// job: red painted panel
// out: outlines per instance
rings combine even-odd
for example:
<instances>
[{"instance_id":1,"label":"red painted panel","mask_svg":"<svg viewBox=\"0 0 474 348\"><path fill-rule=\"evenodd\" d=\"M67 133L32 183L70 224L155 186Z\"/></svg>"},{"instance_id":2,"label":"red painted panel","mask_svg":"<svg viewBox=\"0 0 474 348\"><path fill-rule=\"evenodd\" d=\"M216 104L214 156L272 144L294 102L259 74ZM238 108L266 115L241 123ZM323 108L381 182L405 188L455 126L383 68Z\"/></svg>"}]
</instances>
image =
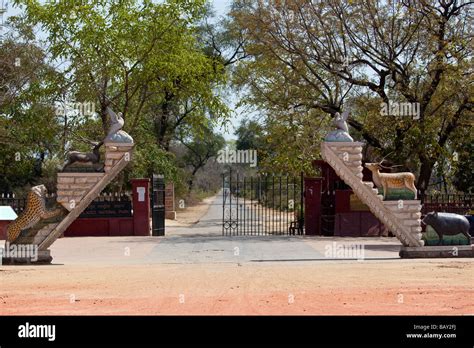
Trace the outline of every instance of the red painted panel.
<instances>
[{"instance_id":1,"label":"red painted panel","mask_svg":"<svg viewBox=\"0 0 474 348\"><path fill-rule=\"evenodd\" d=\"M117 233L114 235L120 236L124 236L135 235L134 230L134 223L133 219L129 219L127 220L120 220L118 226Z\"/></svg>"},{"instance_id":2,"label":"red painted panel","mask_svg":"<svg viewBox=\"0 0 474 348\"><path fill-rule=\"evenodd\" d=\"M69 237L92 236L123 236L134 235L133 230L134 232L133 218L84 218L75 220L63 235Z\"/></svg>"},{"instance_id":3,"label":"red painted panel","mask_svg":"<svg viewBox=\"0 0 474 348\"><path fill-rule=\"evenodd\" d=\"M366 211L359 211L355 212L336 213L335 236L367 237L376 236L388 236L388 231L384 225L370 212Z\"/></svg>"},{"instance_id":4,"label":"red painted panel","mask_svg":"<svg viewBox=\"0 0 474 348\"><path fill-rule=\"evenodd\" d=\"M321 233L320 229L321 207L321 192L322 178L304 178L304 198L305 206L304 213L305 235L320 235Z\"/></svg>"},{"instance_id":5,"label":"red painted panel","mask_svg":"<svg viewBox=\"0 0 474 348\"><path fill-rule=\"evenodd\" d=\"M322 191L324 192L335 191L336 187L340 187L340 184L344 182L339 177L331 166L326 162L322 160L316 160L312 163L314 167L319 167L323 181L322 182Z\"/></svg>"},{"instance_id":6,"label":"red painted panel","mask_svg":"<svg viewBox=\"0 0 474 348\"><path fill-rule=\"evenodd\" d=\"M361 236L368 237L377 236L381 236L383 229L384 225L380 223L378 219L371 213L366 211L363 215L361 211Z\"/></svg>"},{"instance_id":7,"label":"red painted panel","mask_svg":"<svg viewBox=\"0 0 474 348\"><path fill-rule=\"evenodd\" d=\"M337 236L358 237L361 236L360 217L359 213L349 212L351 213L336 213L335 218L335 228L334 235Z\"/></svg>"},{"instance_id":8,"label":"red painted panel","mask_svg":"<svg viewBox=\"0 0 474 348\"><path fill-rule=\"evenodd\" d=\"M6 241L7 233L6 234L7 227L11 221L0 221L0 239L5 239Z\"/></svg>"},{"instance_id":9,"label":"red painted panel","mask_svg":"<svg viewBox=\"0 0 474 348\"><path fill-rule=\"evenodd\" d=\"M336 190L335 193L335 213L342 213L349 212L351 211L350 206L350 195L352 194L352 190Z\"/></svg>"}]
</instances>

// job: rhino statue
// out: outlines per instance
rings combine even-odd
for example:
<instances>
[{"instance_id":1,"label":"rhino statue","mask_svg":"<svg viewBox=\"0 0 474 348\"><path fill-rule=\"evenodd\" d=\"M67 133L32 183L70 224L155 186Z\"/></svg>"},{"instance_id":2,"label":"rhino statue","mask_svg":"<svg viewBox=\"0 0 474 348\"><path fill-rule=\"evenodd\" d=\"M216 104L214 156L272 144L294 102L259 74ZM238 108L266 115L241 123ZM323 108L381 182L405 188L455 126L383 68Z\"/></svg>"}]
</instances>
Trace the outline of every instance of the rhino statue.
<instances>
[{"instance_id":1,"label":"rhino statue","mask_svg":"<svg viewBox=\"0 0 474 348\"><path fill-rule=\"evenodd\" d=\"M470 224L466 217L458 214L447 213L429 212L423 220L423 223L432 227L438 235L439 239L438 245L442 244L443 235L456 235L461 233L467 237L469 242L471 239L469 232Z\"/></svg>"}]
</instances>

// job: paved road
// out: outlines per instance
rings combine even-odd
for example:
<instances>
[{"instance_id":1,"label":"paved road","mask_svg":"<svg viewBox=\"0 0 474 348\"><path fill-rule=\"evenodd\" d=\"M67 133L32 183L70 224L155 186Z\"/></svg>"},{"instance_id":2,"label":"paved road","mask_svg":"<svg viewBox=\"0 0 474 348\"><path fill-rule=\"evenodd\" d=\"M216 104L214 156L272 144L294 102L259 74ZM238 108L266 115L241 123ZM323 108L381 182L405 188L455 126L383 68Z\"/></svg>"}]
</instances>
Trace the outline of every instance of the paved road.
<instances>
[{"instance_id":1,"label":"paved road","mask_svg":"<svg viewBox=\"0 0 474 348\"><path fill-rule=\"evenodd\" d=\"M175 226L171 227L166 227L166 237L199 237L222 236L222 205L223 201L222 192L217 194L215 198L211 203L207 212L199 221L199 222L191 227L179 227Z\"/></svg>"},{"instance_id":2,"label":"paved road","mask_svg":"<svg viewBox=\"0 0 474 348\"><path fill-rule=\"evenodd\" d=\"M62 238L55 243L52 248L54 262L68 264L72 263L125 264L235 263L258 262L304 262L322 260L328 261L343 258L351 260L356 260L361 256L359 248L363 248L363 258L368 259L398 259L399 243L395 238L358 238L287 236L222 236L222 196L218 195L212 202L207 212L199 222L191 227L171 227L167 229L167 235L163 237L102 237ZM349 253L343 254L337 252L342 245L353 247L353 252L348 248L344 249Z\"/></svg>"},{"instance_id":3,"label":"paved road","mask_svg":"<svg viewBox=\"0 0 474 348\"><path fill-rule=\"evenodd\" d=\"M161 241L151 252L147 257L149 261L160 262L192 263L207 262L243 262L267 260L310 259L321 259L323 255L306 243L302 238L283 236L222 236L222 210L223 196L221 191L212 202L206 214L192 227L173 227L168 232L168 236Z\"/></svg>"}]
</instances>

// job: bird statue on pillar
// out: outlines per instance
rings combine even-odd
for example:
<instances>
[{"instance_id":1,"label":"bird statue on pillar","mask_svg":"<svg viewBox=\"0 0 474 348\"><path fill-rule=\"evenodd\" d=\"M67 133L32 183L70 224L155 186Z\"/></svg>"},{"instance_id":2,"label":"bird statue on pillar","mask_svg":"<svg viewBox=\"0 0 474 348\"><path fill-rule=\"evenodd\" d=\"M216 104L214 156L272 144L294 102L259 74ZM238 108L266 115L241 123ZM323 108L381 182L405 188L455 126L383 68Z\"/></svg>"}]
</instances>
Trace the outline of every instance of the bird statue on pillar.
<instances>
[{"instance_id":1,"label":"bird statue on pillar","mask_svg":"<svg viewBox=\"0 0 474 348\"><path fill-rule=\"evenodd\" d=\"M333 123L337 128L337 129L330 132L325 136L325 141L332 142L353 142L353 138L350 136L348 127L347 120L350 114L350 110L345 110L342 114L336 113L334 118Z\"/></svg>"},{"instance_id":2,"label":"bird statue on pillar","mask_svg":"<svg viewBox=\"0 0 474 348\"><path fill-rule=\"evenodd\" d=\"M122 113L120 111L118 114L113 111L110 107L107 107L107 114L109 115L110 119L110 125L106 139L110 138L113 135L119 132L122 128L124 124L124 120L122 116Z\"/></svg>"},{"instance_id":3,"label":"bird statue on pillar","mask_svg":"<svg viewBox=\"0 0 474 348\"><path fill-rule=\"evenodd\" d=\"M108 106L106 111L109 116L110 120L110 124L107 135L104 139L104 142L127 143L133 143L132 137L122 130L124 125L124 121L123 117L122 112L116 113Z\"/></svg>"}]
</instances>

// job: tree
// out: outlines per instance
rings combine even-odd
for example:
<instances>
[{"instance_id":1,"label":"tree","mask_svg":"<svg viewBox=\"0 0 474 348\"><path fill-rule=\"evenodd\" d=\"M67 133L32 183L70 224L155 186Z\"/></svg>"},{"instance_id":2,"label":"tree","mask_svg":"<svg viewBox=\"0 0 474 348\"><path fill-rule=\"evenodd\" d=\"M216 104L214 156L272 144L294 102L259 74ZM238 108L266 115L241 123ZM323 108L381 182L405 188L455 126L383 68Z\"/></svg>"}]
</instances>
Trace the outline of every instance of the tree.
<instances>
[{"instance_id":1,"label":"tree","mask_svg":"<svg viewBox=\"0 0 474 348\"><path fill-rule=\"evenodd\" d=\"M474 142L469 142L463 147L458 149L459 152L455 152L456 156L454 163L455 163L455 168L454 172L453 183L458 190L462 192L474 192L474 172L472 167L474 162Z\"/></svg>"},{"instance_id":2,"label":"tree","mask_svg":"<svg viewBox=\"0 0 474 348\"><path fill-rule=\"evenodd\" d=\"M257 121L245 119L241 121L241 122L235 133L237 137L236 146L236 150L245 150L250 149L263 150L264 146L263 132L263 128Z\"/></svg>"},{"instance_id":3,"label":"tree","mask_svg":"<svg viewBox=\"0 0 474 348\"><path fill-rule=\"evenodd\" d=\"M34 0L15 0L16 5L25 5L25 20L32 24L38 24L47 33L48 49L52 59L67 59L70 63L64 74L69 77L69 82L64 88L73 88L71 97L91 98L99 104L99 115L102 121L105 134L107 130L107 117L106 110L109 105L123 113L125 119L129 118L130 124L134 117L139 117L140 106L146 96L144 89L148 81L146 68L148 59L159 60L166 51L182 40L188 24L195 20L201 11L202 2L168 1L162 4L155 4L150 1L139 2L131 0L109 3L97 0L93 0L86 3L70 0L58 2L50 2L43 5ZM134 115L130 110L134 102L136 107Z\"/></svg>"},{"instance_id":4,"label":"tree","mask_svg":"<svg viewBox=\"0 0 474 348\"><path fill-rule=\"evenodd\" d=\"M286 114L282 114L277 117L269 117L265 119L263 125L255 120L243 120L236 131L237 138L236 145L236 150L253 150L257 151L258 161L258 167L260 172L280 173L291 173L297 176L302 170L309 174L313 172L311 164L315 157L317 145L320 140L314 136L314 125L310 122L316 120L313 118L309 118L295 110L294 112Z\"/></svg>"},{"instance_id":5,"label":"tree","mask_svg":"<svg viewBox=\"0 0 474 348\"><path fill-rule=\"evenodd\" d=\"M225 141L221 135L214 132L211 127L205 127L200 130L200 133L185 137L182 136L178 138L180 142L187 150L183 157L183 163L191 168L190 173L190 177L188 181L188 191L191 192L194 184L194 179L199 170L205 166L211 158L217 157L218 151L224 147Z\"/></svg>"},{"instance_id":6,"label":"tree","mask_svg":"<svg viewBox=\"0 0 474 348\"><path fill-rule=\"evenodd\" d=\"M90 1L85 4L72 0L41 5L35 0L17 0L16 3L26 5L26 22L39 25L48 34L49 50L52 59L67 59L70 64L64 72L69 78L64 87L64 94L74 99L93 100L98 102L98 113L102 122L103 134L107 132L107 107L111 107L117 112L122 112L128 130L133 135L143 117L149 114L153 120L158 144L166 150L175 128L190 116L202 117L202 110L211 110L216 119L225 115L226 110L213 91L219 78L213 71L211 63L202 52L194 36L194 25L205 13L204 1L192 1L171 0L158 4L148 1L141 2L130 0L117 3L107 3L97 0Z\"/></svg>"},{"instance_id":7,"label":"tree","mask_svg":"<svg viewBox=\"0 0 474 348\"><path fill-rule=\"evenodd\" d=\"M404 163L410 168L418 171L417 186L423 194L428 188L434 166L444 155L446 149L457 141L472 141L472 132L468 132L470 139L460 138L461 127L473 113L473 50L472 23L469 19L468 3L455 0L447 1L424 0L420 1L391 0L383 2L361 1L339 1L318 2L299 0L290 2L270 1L251 2L237 0L230 16L247 35L246 51L252 56L236 73L235 80L238 86L249 86L250 94L245 101L266 110L268 118L287 112L295 107L306 111L309 118L311 110L317 110L316 117L330 118L350 105L354 116L349 120L356 137L365 141L380 154L394 153L391 157L394 162ZM416 119L383 116L383 106L403 101L419 108Z\"/></svg>"},{"instance_id":8,"label":"tree","mask_svg":"<svg viewBox=\"0 0 474 348\"><path fill-rule=\"evenodd\" d=\"M57 136L60 126L57 121L51 103L50 92L54 90L53 82L59 77L56 71L49 63L43 50L32 41L30 28L22 26L17 23L12 23L13 29L0 45L0 166L2 175L0 179L0 192L12 191L19 187L37 184L43 175L43 166L46 159L51 157L57 152L60 141Z\"/></svg>"},{"instance_id":9,"label":"tree","mask_svg":"<svg viewBox=\"0 0 474 348\"><path fill-rule=\"evenodd\" d=\"M12 19L24 28L41 29L46 39L37 43L38 47L43 46L44 58L51 66L55 66L55 79L51 78L28 94L24 92L15 97L26 101L41 97L44 108L48 109L51 117L47 119L53 127L44 127L62 147L54 149L52 156L62 157L69 148L85 149L81 143L75 141L76 135L96 139L102 138L107 131L108 125L107 107L122 113L125 120L125 130L134 137L136 144L134 162L122 176L122 180L133 174L158 172L165 173L175 178L180 175L174 155L167 153L171 141L181 128L199 128L211 122L216 123L228 117L228 109L221 99L220 90L226 81L226 72L221 63L206 53L205 45L200 38L199 26L207 11L205 0L169 0L162 2L129 0L117 2L108 2L92 0L85 3L72 0L47 2L43 4L34 0L14 0L15 5L23 6L23 13ZM88 118L75 115L54 115L54 108L65 101L93 102L97 113ZM36 39L31 29L31 40Z\"/></svg>"}]
</instances>

